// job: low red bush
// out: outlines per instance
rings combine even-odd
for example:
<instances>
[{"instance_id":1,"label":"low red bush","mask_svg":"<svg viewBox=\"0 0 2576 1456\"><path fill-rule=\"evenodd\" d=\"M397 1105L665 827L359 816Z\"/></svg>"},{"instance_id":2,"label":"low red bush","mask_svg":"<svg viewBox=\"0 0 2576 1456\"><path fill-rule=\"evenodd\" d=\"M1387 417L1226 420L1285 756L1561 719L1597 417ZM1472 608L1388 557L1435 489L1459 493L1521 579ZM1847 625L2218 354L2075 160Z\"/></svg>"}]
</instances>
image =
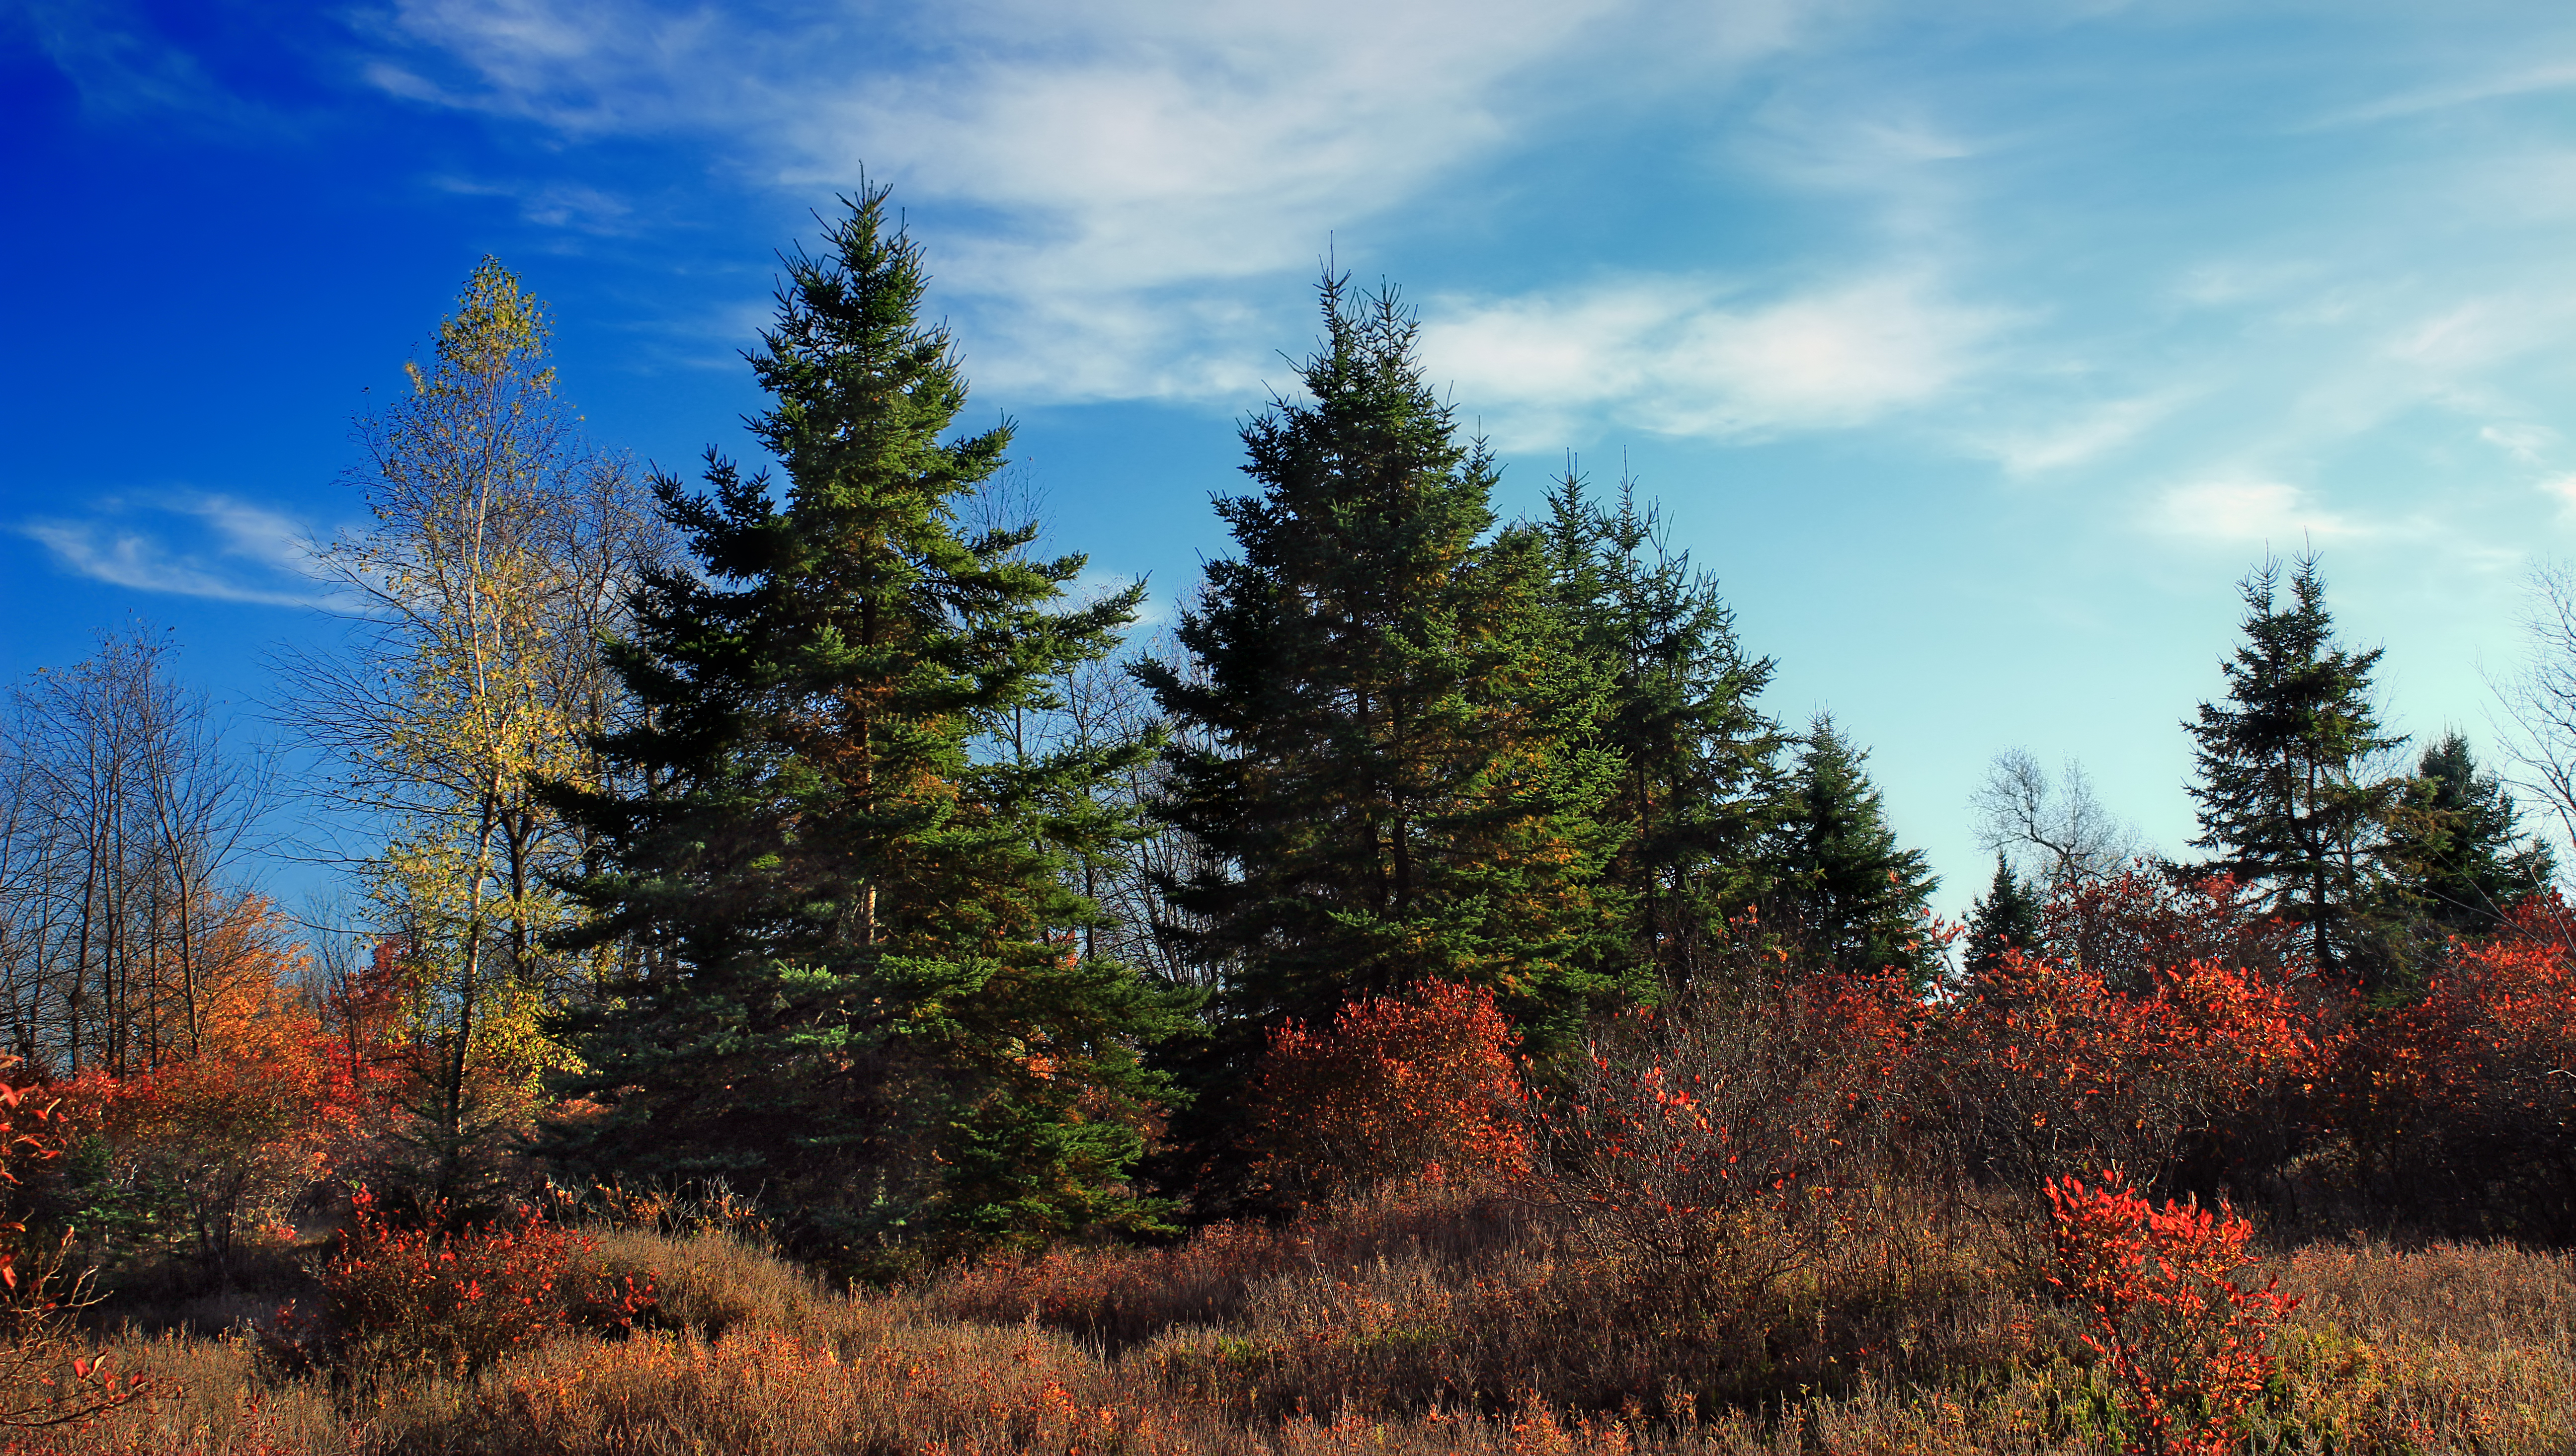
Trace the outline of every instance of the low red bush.
<instances>
[{"instance_id":1,"label":"low red bush","mask_svg":"<svg viewBox=\"0 0 2576 1456\"><path fill-rule=\"evenodd\" d=\"M1293 1203L1322 1198L1392 1179L1432 1174L1466 1185L1506 1182L1527 1173L1530 1152L1520 1119L1524 1093L1513 1055L1518 1043L1489 990L1435 980L1421 983L1401 996L1368 997L1345 1004L1328 1030L1290 1021L1274 1032L1256 1084L1258 1168L1274 1192Z\"/></svg>"},{"instance_id":2,"label":"low red bush","mask_svg":"<svg viewBox=\"0 0 2576 1456\"><path fill-rule=\"evenodd\" d=\"M2218 874L2187 881L2141 862L2112 875L2076 880L2056 892L2042 908L2042 945L2050 959L2089 971L2121 991L2147 991L2156 972L2194 962L2216 963L2274 980L2295 979L2310 969L2299 941L2300 928L2265 911L2260 897L2229 875Z\"/></svg>"},{"instance_id":3,"label":"low red bush","mask_svg":"<svg viewBox=\"0 0 2576 1456\"><path fill-rule=\"evenodd\" d=\"M2563 1243L2576 1238L2576 1145L2565 1134L2576 1112L2576 914L2554 892L2525 900L2494 937L2456 942L2422 999L2370 1018L2343 1066L2343 1115L2379 1197L2456 1225L2460 1231Z\"/></svg>"},{"instance_id":4,"label":"low red bush","mask_svg":"<svg viewBox=\"0 0 2576 1456\"><path fill-rule=\"evenodd\" d=\"M2252 1226L2222 1203L2217 1212L2169 1200L2159 1210L2134 1193L2115 1172L2093 1188L2069 1176L2046 1184L2058 1268L2049 1280L2084 1310L2089 1324L2082 1338L2107 1364L2132 1431L2128 1451L2146 1456L2225 1456L2239 1448L2238 1424L2272 1373L2269 1333L2298 1301L2277 1291L2277 1278L2256 1289L2237 1283Z\"/></svg>"},{"instance_id":5,"label":"low red bush","mask_svg":"<svg viewBox=\"0 0 2576 1456\"><path fill-rule=\"evenodd\" d=\"M1884 1095L1907 1052L1910 1024L1895 1011L1904 998L1879 996L1862 983L1832 983L1676 993L1661 1007L1637 1009L1605 1023L1596 1037L1558 1068L1554 1093L1538 1108L1547 1186L1560 1210L1641 1289L1713 1305L1755 1300L1779 1277L1814 1261L1846 1229L1852 1190L1892 1108Z\"/></svg>"},{"instance_id":6,"label":"low red bush","mask_svg":"<svg viewBox=\"0 0 2576 1456\"><path fill-rule=\"evenodd\" d=\"M446 1208L433 1206L419 1224L395 1222L363 1191L357 1194L342 1248L319 1272L338 1352L346 1363L367 1366L423 1360L463 1373L570 1329L628 1329L658 1304L653 1275L610 1274L597 1258L597 1240L551 1224L539 1213L524 1209L512 1220L455 1230L446 1227Z\"/></svg>"},{"instance_id":7,"label":"low red bush","mask_svg":"<svg viewBox=\"0 0 2576 1456\"><path fill-rule=\"evenodd\" d=\"M107 1358L75 1343L69 1315L91 1301L86 1274L67 1276L64 1267L70 1240L27 1254L25 1209L19 1198L27 1172L62 1155L74 1135L74 1124L55 1099L30 1097L29 1089L0 1081L0 1285L0 1422L0 1429L30 1429L79 1425L152 1392L145 1376L112 1374Z\"/></svg>"}]
</instances>

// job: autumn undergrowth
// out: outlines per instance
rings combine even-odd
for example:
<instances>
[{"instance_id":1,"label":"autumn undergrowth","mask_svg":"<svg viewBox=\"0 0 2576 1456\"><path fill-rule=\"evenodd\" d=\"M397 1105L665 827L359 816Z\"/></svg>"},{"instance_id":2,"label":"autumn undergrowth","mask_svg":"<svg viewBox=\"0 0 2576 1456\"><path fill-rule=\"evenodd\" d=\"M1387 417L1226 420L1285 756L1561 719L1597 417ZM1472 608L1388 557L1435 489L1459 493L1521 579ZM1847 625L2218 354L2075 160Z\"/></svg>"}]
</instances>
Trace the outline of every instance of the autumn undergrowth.
<instances>
[{"instance_id":1,"label":"autumn undergrowth","mask_svg":"<svg viewBox=\"0 0 2576 1456\"><path fill-rule=\"evenodd\" d=\"M837 1286L775 1253L766 1224L734 1199L591 1191L495 1216L377 1219L362 1200L331 1241L291 1253L310 1273L312 1309L222 1320L128 1304L122 1338L90 1341L140 1396L81 1425L18 1432L0 1451L605 1456L615 1453L1513 1453L2097 1453L2101 1456L2433 1456L2576 1451L2576 1259L2502 1242L2358 1241L2282 1220L2267 1233L2223 1193L2191 1195L2193 1170L2261 1169L2267 1119L2373 1097L2383 1106L2469 1074L2354 1050L2409 1045L2412 1023L2356 1029L2246 975L2196 960L2134 987L2008 957L1973 999L1935 1006L1873 982L1822 980L1686 992L1606 1020L1526 1087L1486 994L1438 987L1353 1003L1326 1026L1283 1028L1260 1071L1277 1113L1247 1158L1271 1215L1209 1224L1165 1245L1080 1240L949 1264L894 1288ZM2413 1123L2353 1120L2356 1158L2414 1167ZM2541 1062L2502 1022L2482 1055L2507 1072Z\"/></svg>"},{"instance_id":2,"label":"autumn undergrowth","mask_svg":"<svg viewBox=\"0 0 2576 1456\"><path fill-rule=\"evenodd\" d=\"M1856 1238L1768 1290L1757 1309L1705 1309L1646 1285L1534 1197L1422 1182L1378 1187L1275 1227L1218 1226L1166 1249L1092 1248L957 1269L906 1289L838 1292L734 1232L602 1231L594 1256L656 1279L654 1317L611 1333L564 1323L472 1367L416 1363L371 1384L277 1369L258 1329L129 1336L108 1348L120 1367L150 1375L156 1394L78 1429L17 1433L15 1452L555 1456L695 1452L1398 1453L2107 1452L2138 1448L2142 1434L2090 1310L2056 1285L2046 1221L1934 1208L1881 1189L1879 1207L1923 1216L1904 1237ZM2233 1448L2270 1452L2549 1452L2576 1445L2576 1260L2508 1247L2330 1242L2255 1259L2241 1281L2298 1301L2269 1336L2270 1368Z\"/></svg>"}]
</instances>

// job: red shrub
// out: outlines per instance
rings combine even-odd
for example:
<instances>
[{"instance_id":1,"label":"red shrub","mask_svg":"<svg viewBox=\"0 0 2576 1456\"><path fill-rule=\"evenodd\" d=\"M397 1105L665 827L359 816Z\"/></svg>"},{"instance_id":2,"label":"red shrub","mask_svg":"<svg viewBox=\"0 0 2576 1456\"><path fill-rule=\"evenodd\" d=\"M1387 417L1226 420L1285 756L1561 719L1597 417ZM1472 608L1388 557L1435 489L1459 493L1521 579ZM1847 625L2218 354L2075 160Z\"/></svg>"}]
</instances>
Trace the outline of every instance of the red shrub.
<instances>
[{"instance_id":1,"label":"red shrub","mask_svg":"<svg viewBox=\"0 0 2576 1456\"><path fill-rule=\"evenodd\" d=\"M184 1036L123 1076L92 1066L57 1088L86 1131L102 1135L111 1151L111 1176L131 1192L149 1191L168 1223L152 1231L188 1244L211 1269L225 1268L240 1237L275 1225L362 1138L390 1083L389 1068L351 1056L345 1034L326 1026L294 984L305 975L304 954L288 939L289 923L256 896L232 904L209 938L204 979Z\"/></svg>"},{"instance_id":2,"label":"red shrub","mask_svg":"<svg viewBox=\"0 0 2576 1456\"><path fill-rule=\"evenodd\" d=\"M2129 1451L2157 1456L2223 1456L2239 1447L2236 1427L2272 1372L2268 1335L2298 1300L2278 1293L2276 1278L2256 1290L2236 1283L2252 1226L2222 1203L2217 1213L2168 1200L2159 1210L2127 1188L2116 1173L2092 1189L2070 1177L2047 1184L2058 1269L2050 1281L2085 1310L2089 1325L2083 1339L2107 1364L2133 1431Z\"/></svg>"},{"instance_id":3,"label":"red shrub","mask_svg":"<svg viewBox=\"0 0 2576 1456\"><path fill-rule=\"evenodd\" d=\"M2076 881L2055 893L2042 909L2042 942L2050 959L2094 973L2109 987L2134 992L2148 989L2157 971L2196 962L2215 963L2275 980L2293 978L2307 968L2298 945L2298 928L2267 913L2233 877L2221 873L2186 883L2141 863L2112 876Z\"/></svg>"},{"instance_id":4,"label":"red shrub","mask_svg":"<svg viewBox=\"0 0 2576 1456\"><path fill-rule=\"evenodd\" d=\"M2419 1002L2372 1018L2346 1064L2344 1112L2368 1166L2385 1181L2387 1192L2411 1201L2437 1189L2460 1205L2453 1212L2482 1230L2563 1239L2576 1236L2576 1147L2565 1134L2576 1118L2576 949L2570 946L2569 908L2552 893L2525 900L2499 934L2479 942L2455 942L2447 965Z\"/></svg>"},{"instance_id":5,"label":"red shrub","mask_svg":"<svg viewBox=\"0 0 2576 1456\"><path fill-rule=\"evenodd\" d=\"M2325 1079L2345 1037L2334 1005L2223 961L2194 961L2146 971L2138 990L2119 991L2093 970L2009 952L1982 980L1978 994L1949 1008L1924 1068L1926 1093L1962 1142L1968 1163L2023 1187L2074 1168L2115 1163L2168 1175L2187 1156L2217 1160L2216 1172L2233 1172L2258 1152L2277 1158L2296 1129L2289 1108Z\"/></svg>"},{"instance_id":6,"label":"red shrub","mask_svg":"<svg viewBox=\"0 0 2576 1456\"><path fill-rule=\"evenodd\" d=\"M626 1328L657 1303L652 1276L611 1276L596 1262L596 1239L554 1226L534 1211L522 1210L517 1220L454 1232L444 1228L445 1208L433 1207L422 1226L402 1226L384 1216L369 1193L357 1193L343 1248L319 1273L343 1357L354 1365L376 1366L424 1360L462 1372L482 1367L504 1354L534 1346L554 1334L572 1328Z\"/></svg>"},{"instance_id":7,"label":"red shrub","mask_svg":"<svg viewBox=\"0 0 2576 1456\"><path fill-rule=\"evenodd\" d=\"M2551 1082L2576 1077L2576 955L2570 952L2566 908L2553 895L2528 901L2514 912L2507 932L2485 941L2457 945L2449 969L2434 980L2424 998L2395 1021L2411 1034L2390 1040L2421 1064L2427 1092L2446 1098L2501 1094L2526 1103L2552 1090Z\"/></svg>"},{"instance_id":8,"label":"red shrub","mask_svg":"<svg viewBox=\"0 0 2576 1456\"><path fill-rule=\"evenodd\" d=\"M1262 1176L1292 1201L1320 1197L1382 1181L1428 1173L1470 1185L1515 1179L1528 1170L1528 1145L1518 1117L1525 1096L1513 1056L1517 1041L1488 990L1435 980L1421 983L1401 997L1369 997L1344 1005L1329 1031L1290 1021L1273 1033L1255 1089Z\"/></svg>"},{"instance_id":9,"label":"red shrub","mask_svg":"<svg viewBox=\"0 0 2576 1456\"><path fill-rule=\"evenodd\" d=\"M65 1279L63 1267L69 1240L29 1258L21 1246L27 1230L18 1194L27 1170L60 1157L73 1135L73 1124L54 1100L34 1101L25 1088L0 1082L0 1194L9 1195L0 1210L0 1336L0 1428L25 1429L79 1424L150 1393L152 1384L141 1375L118 1378L110 1373L106 1356L83 1352L71 1343L70 1313L90 1301L87 1274Z\"/></svg>"}]
</instances>

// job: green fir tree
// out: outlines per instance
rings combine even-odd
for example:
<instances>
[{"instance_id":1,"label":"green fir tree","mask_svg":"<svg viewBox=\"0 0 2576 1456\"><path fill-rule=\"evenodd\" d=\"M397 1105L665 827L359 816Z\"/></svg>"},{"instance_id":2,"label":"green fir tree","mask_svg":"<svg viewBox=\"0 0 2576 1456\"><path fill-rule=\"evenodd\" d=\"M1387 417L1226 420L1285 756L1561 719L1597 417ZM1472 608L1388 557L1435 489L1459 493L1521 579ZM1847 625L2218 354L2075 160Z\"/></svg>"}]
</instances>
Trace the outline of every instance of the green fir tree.
<instances>
[{"instance_id":1,"label":"green fir tree","mask_svg":"<svg viewBox=\"0 0 2576 1456\"><path fill-rule=\"evenodd\" d=\"M1147 664L1139 670L1177 730L1161 814L1196 846L1196 871L1168 888L1178 941L1218 986L1208 1040L1188 1062L1206 1104L1189 1126L1202 1149L1223 1149L1232 1101L1272 1029L1289 1017L1322 1022L1346 999L1436 977L1487 987L1538 1046L1570 1033L1616 986L1598 875L1609 837L1591 816L1615 765L1579 740L1600 711L1598 678L1548 608L1545 544L1533 530L1495 531L1492 460L1481 444L1459 440L1453 412L1422 379L1414 319L1391 290L1361 299L1330 275L1320 288L1325 340L1301 370L1306 398L1280 398L1241 430L1257 492L1216 502L1238 551L1207 566L1205 588L1177 631L1193 669Z\"/></svg>"},{"instance_id":2,"label":"green fir tree","mask_svg":"<svg viewBox=\"0 0 2576 1456\"><path fill-rule=\"evenodd\" d=\"M1885 821L1882 797L1864 773L1867 752L1849 743L1826 714L1817 715L1804 739L1788 808L1772 834L1769 861L1770 888L1761 907L1768 930L1803 946L1814 969L1864 974L1900 971L1920 990L1928 990L1941 974L1941 950L1927 935L1926 911L1937 883L1921 851L1900 848L1894 830Z\"/></svg>"},{"instance_id":3,"label":"green fir tree","mask_svg":"<svg viewBox=\"0 0 2576 1456\"><path fill-rule=\"evenodd\" d=\"M1986 895L1973 902L1964 945L1962 970L1972 983L2001 964L2007 951L2036 952L2042 937L2042 906L2040 900L1999 853L1994 878Z\"/></svg>"},{"instance_id":4,"label":"green fir tree","mask_svg":"<svg viewBox=\"0 0 2576 1456\"><path fill-rule=\"evenodd\" d=\"M2292 565L2287 602L2281 599L2280 563L2269 560L2239 584L2248 612L2242 626L2246 641L2221 665L2229 690L2224 702L2204 702L2186 727L2195 740L2199 782L2191 786L2201 830L2193 845L2217 852L2216 866L2268 893L2274 914L2307 929L2307 945L2320 972L2346 975L2355 949L2367 936L2365 903L2375 889L2379 824L2401 783L2368 778L2370 760L2404 739L2383 732L2371 699L2370 676L2381 650L2354 651L2337 643L2316 558L2306 555Z\"/></svg>"},{"instance_id":5,"label":"green fir tree","mask_svg":"<svg viewBox=\"0 0 2576 1456\"><path fill-rule=\"evenodd\" d=\"M2520 834L2518 808L2500 780L2478 768L2466 738L2453 731L2425 751L2412 778L2400 785L2387 812L2378 858L2385 878L2372 913L2393 992L2418 989L2439 961L2451 937L2491 934L2502 926L2513 905L2550 885L2555 859L2544 841Z\"/></svg>"},{"instance_id":6,"label":"green fir tree","mask_svg":"<svg viewBox=\"0 0 2576 1456\"><path fill-rule=\"evenodd\" d=\"M1744 654L1717 584L1669 546L1666 528L1651 507L1641 510L1628 481L1608 506L1587 497L1582 478L1570 469L1549 497L1555 598L1576 650L1598 667L1602 707L1591 740L1616 760L1615 786L1599 817L1621 835L1607 873L1629 911L1625 950L1632 964L1674 982L1688 981L1726 917L1755 903L1765 886L1761 850L1786 798L1775 764L1785 739L1753 703L1772 677L1774 662Z\"/></svg>"},{"instance_id":7,"label":"green fir tree","mask_svg":"<svg viewBox=\"0 0 2576 1456\"><path fill-rule=\"evenodd\" d=\"M811 1253L853 1260L1039 1241L1086 1227L1136 1225L1154 1214L1130 1183L1165 1087L1139 1056L1182 1012L1121 965L1078 955L1076 935L1099 911L1068 888L1068 861L1119 828L1095 811L1099 787L1121 766L1115 749L1019 757L978 745L1003 714L1045 699L1048 675L1106 654L1139 598L1134 590L1074 609L1058 605L1082 558L1027 560L1028 531L966 531L958 503L1002 465L1009 428L945 439L967 396L946 330L918 320L925 279L918 245L889 219L882 187L849 201L821 256L789 257L776 320L751 364L772 403L750 426L786 474L783 492L710 452L706 497L660 477L657 495L699 567L652 574L640 591L638 635L616 657L640 713L602 748L633 794L557 792L565 811L601 837L600 861L574 888L594 917L588 936L635 946L634 969L570 1028L586 1068L563 1087L602 1110L559 1131L556 1156L593 1176L758 1189Z\"/></svg>"}]
</instances>

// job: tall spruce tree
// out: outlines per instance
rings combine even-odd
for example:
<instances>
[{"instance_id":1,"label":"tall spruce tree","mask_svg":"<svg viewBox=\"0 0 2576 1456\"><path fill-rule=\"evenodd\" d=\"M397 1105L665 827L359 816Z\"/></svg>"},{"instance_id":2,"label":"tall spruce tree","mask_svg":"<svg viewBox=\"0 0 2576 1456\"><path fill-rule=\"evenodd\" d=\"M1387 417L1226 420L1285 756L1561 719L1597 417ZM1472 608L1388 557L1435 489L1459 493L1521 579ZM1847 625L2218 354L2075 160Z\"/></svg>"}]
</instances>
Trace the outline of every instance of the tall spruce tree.
<instances>
[{"instance_id":1,"label":"tall spruce tree","mask_svg":"<svg viewBox=\"0 0 2576 1456\"><path fill-rule=\"evenodd\" d=\"M1599 817L1621 836L1606 874L1629 910L1625 949L1631 963L1674 981L1688 980L1715 926L1755 901L1765 886L1762 844L1784 804L1786 787L1774 765L1785 742L1776 724L1753 705L1775 671L1772 659L1746 656L1716 582L1671 547L1656 511L1638 506L1632 483L1623 479L1614 502L1590 499L1583 478L1570 468L1550 494L1548 526L1556 602L1574 649L1598 669L1602 710L1592 740L1616 759L1616 784Z\"/></svg>"},{"instance_id":2,"label":"tall spruce tree","mask_svg":"<svg viewBox=\"0 0 2576 1456\"><path fill-rule=\"evenodd\" d=\"M1203 1147L1219 1144L1227 1098L1282 1018L1327 1018L1344 999L1434 976L1485 986L1539 1042L1572 1027L1609 982L1600 969L1605 918L1595 898L1604 835L1587 811L1606 791L1610 760L1578 741L1598 710L1596 682L1547 607L1545 543L1532 530L1493 532L1491 456L1458 436L1452 410L1425 384L1415 352L1416 322L1391 290L1356 298L1338 276L1320 285L1325 341L1301 369L1306 399L1280 398L1241 430L1257 492L1216 502L1239 552L1209 564L1202 594L1177 631L1195 670L1147 663L1139 671L1178 730L1162 814L1200 848L1199 868L1168 891L1188 925L1174 929L1218 985L1211 1031L1191 1074L1211 1099L1194 1126Z\"/></svg>"},{"instance_id":3,"label":"tall spruce tree","mask_svg":"<svg viewBox=\"0 0 2576 1456\"><path fill-rule=\"evenodd\" d=\"M979 735L1012 709L1043 697L1047 675L1106 653L1139 598L1133 590L1072 610L1056 605L1082 559L1028 560L1029 531L962 530L958 501L1002 465L1009 427L944 439L967 397L947 331L917 317L926 279L918 246L889 220L882 187L850 199L821 256L794 255L753 371L773 402L749 425L787 474L783 493L709 451L709 497L658 477L657 496L700 567L652 575L616 664L642 711L601 747L638 793L555 791L566 812L601 836L600 863L573 888L595 917L588 936L632 938L642 967L571 1027L586 1068L564 1087L604 1110L559 1132L556 1154L595 1175L763 1188L814 1252L864 1259L888 1241L954 1247L1033 1241L1086 1225L1133 1223L1149 1211L1127 1182L1163 1084L1138 1055L1178 1014L1123 966L1080 956L1074 933L1099 912L1068 887L1067 856L1112 831L1089 806L1118 763L1113 749L1019 756L978 748Z\"/></svg>"},{"instance_id":4,"label":"tall spruce tree","mask_svg":"<svg viewBox=\"0 0 2576 1456\"><path fill-rule=\"evenodd\" d=\"M1925 910L1938 883L1921 851L1900 848L1894 830L1885 821L1882 796L1865 774L1866 751L1850 743L1826 714L1818 714L1804 737L1788 808L1772 833L1768 857L1770 886L1762 904L1763 918L1774 932L1787 935L1803 947L1815 968L1865 974L1899 970L1920 990L1928 990L1941 973L1941 950L1925 935Z\"/></svg>"},{"instance_id":5,"label":"tall spruce tree","mask_svg":"<svg viewBox=\"0 0 2576 1456\"><path fill-rule=\"evenodd\" d=\"M2352 650L2337 643L2316 558L2308 554L2291 565L2288 601L2281 600L2281 563L2269 560L2242 581L2244 643L2221 666L2229 689L2224 703L2204 702L2186 727L2195 740L2199 781L2191 787L2201 830L2193 845L2217 852L2216 866L2267 892L2274 913L2307 929L2309 949L2321 973L2348 974L2351 954L2366 933L2358 918L2374 885L2379 823L2401 782L2369 778L2371 757L2405 740L2383 732L2371 699L2370 675L2382 652Z\"/></svg>"}]
</instances>

